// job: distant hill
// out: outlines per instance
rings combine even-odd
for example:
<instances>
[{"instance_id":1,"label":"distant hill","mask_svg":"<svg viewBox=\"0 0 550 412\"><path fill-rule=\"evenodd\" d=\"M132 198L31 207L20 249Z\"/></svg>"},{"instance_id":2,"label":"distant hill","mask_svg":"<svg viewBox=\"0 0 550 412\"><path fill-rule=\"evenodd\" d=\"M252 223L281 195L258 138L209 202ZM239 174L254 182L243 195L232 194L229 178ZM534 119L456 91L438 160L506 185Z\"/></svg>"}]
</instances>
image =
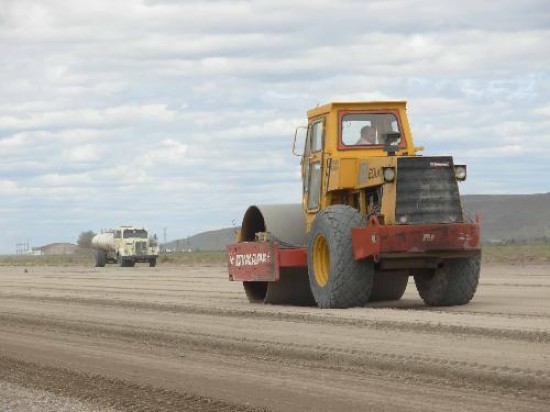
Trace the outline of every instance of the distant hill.
<instances>
[{"instance_id":1,"label":"distant hill","mask_svg":"<svg viewBox=\"0 0 550 412\"><path fill-rule=\"evenodd\" d=\"M482 241L489 242L539 240L545 238L550 241L550 193L544 194L518 195L463 195L463 202L467 215L473 218L476 213L480 214L482 222ZM218 230L200 233L185 239L181 239L169 242L163 245L165 249L182 251L184 250L203 251L224 250L226 245L234 241L237 228L227 228Z\"/></svg>"},{"instance_id":2,"label":"distant hill","mask_svg":"<svg viewBox=\"0 0 550 412\"><path fill-rule=\"evenodd\" d=\"M546 238L550 240L550 193L544 194L518 195L470 195L462 197L465 210L471 214L480 213L482 224L482 240L491 242L517 240L522 241Z\"/></svg>"},{"instance_id":3,"label":"distant hill","mask_svg":"<svg viewBox=\"0 0 550 412\"><path fill-rule=\"evenodd\" d=\"M207 251L224 250L226 245L235 241L236 231L240 228L236 228L230 227L232 228L219 229L219 230L204 232L182 239L175 240L162 245L162 249L173 251L185 251L189 250L196 251Z\"/></svg>"}]
</instances>

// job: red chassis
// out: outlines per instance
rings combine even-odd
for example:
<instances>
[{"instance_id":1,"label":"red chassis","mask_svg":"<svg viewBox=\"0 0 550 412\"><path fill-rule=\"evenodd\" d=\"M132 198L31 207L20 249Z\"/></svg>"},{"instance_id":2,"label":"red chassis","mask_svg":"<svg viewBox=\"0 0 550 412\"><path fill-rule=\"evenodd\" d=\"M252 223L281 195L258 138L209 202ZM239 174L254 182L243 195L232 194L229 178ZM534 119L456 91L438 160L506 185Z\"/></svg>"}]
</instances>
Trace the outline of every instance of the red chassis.
<instances>
[{"instance_id":1,"label":"red chassis","mask_svg":"<svg viewBox=\"0 0 550 412\"><path fill-rule=\"evenodd\" d=\"M479 218L473 223L429 224L389 225L381 225L375 216L371 216L366 227L352 229L352 241L355 260L371 257L377 262L383 259L413 258L428 257L456 257L471 256L480 253L480 227Z\"/></svg>"},{"instance_id":2,"label":"red chassis","mask_svg":"<svg viewBox=\"0 0 550 412\"><path fill-rule=\"evenodd\" d=\"M445 258L471 256L480 253L480 222L471 223L391 225L381 225L375 217L371 217L368 226L361 228L354 228L351 233L354 256L356 260L371 258L376 262L382 261L387 269L398 269L404 267L420 267L436 265L438 259ZM242 242L228 245L227 248L229 279L237 281L278 281L281 268L307 267L307 248L280 248L278 242Z\"/></svg>"}]
</instances>

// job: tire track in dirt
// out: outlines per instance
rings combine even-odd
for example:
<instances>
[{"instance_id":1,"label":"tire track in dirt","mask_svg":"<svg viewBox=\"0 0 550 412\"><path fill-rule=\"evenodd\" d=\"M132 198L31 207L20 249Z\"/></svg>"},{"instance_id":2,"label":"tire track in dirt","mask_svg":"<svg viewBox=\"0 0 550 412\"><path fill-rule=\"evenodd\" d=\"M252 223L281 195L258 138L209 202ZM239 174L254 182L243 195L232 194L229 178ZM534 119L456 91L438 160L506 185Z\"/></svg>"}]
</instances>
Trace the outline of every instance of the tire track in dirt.
<instances>
[{"instance_id":1,"label":"tire track in dirt","mask_svg":"<svg viewBox=\"0 0 550 412\"><path fill-rule=\"evenodd\" d=\"M117 293L131 291L133 295L149 295L155 292L161 292L173 294L174 293L185 293L189 292L201 295L237 295L235 292L218 290L198 290L194 288L172 288L168 290L164 288L163 289L150 287L137 289L133 287L105 286L89 286L84 290L87 292L104 292ZM40 291L56 291L81 293L84 289L78 288L66 286L55 286L57 287L40 286ZM242 300L242 294L238 295L239 300ZM16 287L21 290L21 284ZM4 290L10 286L3 286ZM29 287L34 286L29 283Z\"/></svg>"},{"instance_id":2,"label":"tire track in dirt","mask_svg":"<svg viewBox=\"0 0 550 412\"><path fill-rule=\"evenodd\" d=\"M507 282L498 282L484 281L482 285L484 286L482 287L500 287L498 288L506 287L510 287L515 288L519 287L524 288L550 288L550 285L543 283L529 283Z\"/></svg>"},{"instance_id":3,"label":"tire track in dirt","mask_svg":"<svg viewBox=\"0 0 550 412\"><path fill-rule=\"evenodd\" d=\"M522 396L540 400L550 400L550 373L540 370L487 365L476 362L443 359L439 357L418 354L410 355L321 344L303 344L295 343L290 346L286 343L263 339L193 332L186 329L185 334L140 327L86 322L86 325L79 322L35 317L16 314L0 314L0 319L4 325L27 330L34 330L70 334L124 342L149 348L156 347L171 351L173 356L191 356L192 352L214 354L224 357L255 359L260 362L275 363L286 366L332 370L363 374L376 375L387 379L423 381L428 384L436 383L451 388L458 386L475 390L490 391L506 394L514 393Z\"/></svg>"},{"instance_id":4,"label":"tire track in dirt","mask_svg":"<svg viewBox=\"0 0 550 412\"><path fill-rule=\"evenodd\" d=\"M120 380L78 372L67 369L41 365L34 363L14 359L0 355L0 381L9 382L23 387L42 390L61 396L73 398L97 405L99 409L115 408L119 411L146 412L152 411L165 412L181 411L182 412L259 412L260 410L219 400L211 399L182 392L135 384Z\"/></svg>"},{"instance_id":5,"label":"tire track in dirt","mask_svg":"<svg viewBox=\"0 0 550 412\"><path fill-rule=\"evenodd\" d=\"M41 365L67 375L67 369L85 377L96 377L105 384L119 380L133 388L127 391L130 404L120 410L158 410L157 405L141 406L137 388L165 389L181 394L189 393L236 403L236 407L268 405L281 412L287 411L286 404L301 412L312 405L325 411L344 410L432 411L443 410L545 410L550 403L550 335L550 302L546 298L550 280L547 266L518 274L505 268L485 268L489 282L472 305L450 308L426 308L410 287L402 302L382 302L347 311L336 311L286 306L248 305L239 284L228 282L223 269L165 268L161 271L144 268L130 272L118 268L102 271L78 269L32 268L28 273L19 268L0 269L0 354L13 361L19 359L26 363L24 375L30 375ZM63 387L72 383L54 374L47 379ZM93 405L102 397L99 383ZM0 371L7 367L0 360Z\"/></svg>"},{"instance_id":6,"label":"tire track in dirt","mask_svg":"<svg viewBox=\"0 0 550 412\"><path fill-rule=\"evenodd\" d=\"M321 313L297 313L263 310L208 307L190 304L169 304L138 301L118 300L95 298L30 296L26 295L0 293L2 300L12 299L47 302L71 303L105 307L137 309L163 312L214 316L219 317L240 318L302 322L310 324L318 324L340 326L346 326L404 332L430 333L440 335L464 336L481 337L495 339L505 339L528 342L550 343L550 332L543 330L526 330L504 329L466 325L447 325L439 323L419 322L404 322L389 320L348 318L328 316Z\"/></svg>"}]
</instances>

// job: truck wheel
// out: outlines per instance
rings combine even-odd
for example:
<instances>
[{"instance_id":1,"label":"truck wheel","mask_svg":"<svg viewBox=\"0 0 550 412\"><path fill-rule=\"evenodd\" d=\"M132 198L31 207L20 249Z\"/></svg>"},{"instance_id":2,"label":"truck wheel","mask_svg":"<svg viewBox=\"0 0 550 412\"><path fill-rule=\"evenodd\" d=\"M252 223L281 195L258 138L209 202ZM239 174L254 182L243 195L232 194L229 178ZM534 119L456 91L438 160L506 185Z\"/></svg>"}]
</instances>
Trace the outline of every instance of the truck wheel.
<instances>
[{"instance_id":1,"label":"truck wheel","mask_svg":"<svg viewBox=\"0 0 550 412\"><path fill-rule=\"evenodd\" d=\"M121 255L117 255L117 264L121 267L125 267L127 266L127 262L126 261Z\"/></svg>"},{"instance_id":2,"label":"truck wheel","mask_svg":"<svg viewBox=\"0 0 550 412\"><path fill-rule=\"evenodd\" d=\"M107 257L106 253L103 251L96 251L95 254L95 267L103 267L106 265Z\"/></svg>"},{"instance_id":3,"label":"truck wheel","mask_svg":"<svg viewBox=\"0 0 550 412\"><path fill-rule=\"evenodd\" d=\"M452 259L445 260L442 266L429 273L419 273L414 276L417 289L421 297L426 304L430 306L443 306L462 305L468 303L473 297L477 288L480 274L480 255L475 257Z\"/></svg>"},{"instance_id":4,"label":"truck wheel","mask_svg":"<svg viewBox=\"0 0 550 412\"><path fill-rule=\"evenodd\" d=\"M322 308L344 308L365 305L370 297L373 283L374 271L374 262L366 260L356 261L353 256L353 251L351 233L352 228L365 226L367 222L366 218L356 209L343 205L333 205L319 212L314 221L308 240L308 273L311 290L318 306Z\"/></svg>"},{"instance_id":5,"label":"truck wheel","mask_svg":"<svg viewBox=\"0 0 550 412\"><path fill-rule=\"evenodd\" d=\"M369 301L395 301L401 299L406 289L408 282L408 271L377 271L374 276L372 292Z\"/></svg>"},{"instance_id":6,"label":"truck wheel","mask_svg":"<svg viewBox=\"0 0 550 412\"><path fill-rule=\"evenodd\" d=\"M152 258L154 259L149 260L149 266L151 267L155 267L156 265L156 258Z\"/></svg>"}]
</instances>

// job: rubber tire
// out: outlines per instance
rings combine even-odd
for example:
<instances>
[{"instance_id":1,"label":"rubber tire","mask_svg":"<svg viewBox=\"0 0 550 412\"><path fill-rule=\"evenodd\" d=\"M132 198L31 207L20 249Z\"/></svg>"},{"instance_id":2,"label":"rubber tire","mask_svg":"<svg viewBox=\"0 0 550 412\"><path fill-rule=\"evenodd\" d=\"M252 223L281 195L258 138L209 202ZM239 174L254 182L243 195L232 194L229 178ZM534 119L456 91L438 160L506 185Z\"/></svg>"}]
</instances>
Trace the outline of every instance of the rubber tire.
<instances>
[{"instance_id":1,"label":"rubber tire","mask_svg":"<svg viewBox=\"0 0 550 412\"><path fill-rule=\"evenodd\" d=\"M374 273L374 262L366 260L356 261L353 256L351 229L355 227L365 227L368 220L356 209L343 205L330 206L318 213L313 223L308 239L308 274L311 290L316 303L321 308L345 308L363 306L368 302L372 289ZM329 264L328 279L325 285L320 285L315 277L314 256L314 247L316 238L323 235L328 250Z\"/></svg>"},{"instance_id":2,"label":"rubber tire","mask_svg":"<svg viewBox=\"0 0 550 412\"><path fill-rule=\"evenodd\" d=\"M107 262L107 256L106 252L102 251L96 251L95 254L95 267L105 267L105 266Z\"/></svg>"},{"instance_id":3,"label":"rubber tire","mask_svg":"<svg viewBox=\"0 0 550 412\"><path fill-rule=\"evenodd\" d=\"M408 272L398 271L377 271L374 276L372 292L369 301L396 301L401 299L407 287L408 281Z\"/></svg>"},{"instance_id":4,"label":"rubber tire","mask_svg":"<svg viewBox=\"0 0 550 412\"><path fill-rule=\"evenodd\" d=\"M467 304L473 297L476 291L478 285L480 274L480 256L466 258L452 259L445 260L442 266L436 269L431 273L416 274L414 277L417 289L425 304L429 306L450 306Z\"/></svg>"},{"instance_id":5,"label":"rubber tire","mask_svg":"<svg viewBox=\"0 0 550 412\"><path fill-rule=\"evenodd\" d=\"M120 267L128 267L127 262L126 260L121 257L123 256L117 255L117 263L119 266Z\"/></svg>"},{"instance_id":6,"label":"rubber tire","mask_svg":"<svg viewBox=\"0 0 550 412\"><path fill-rule=\"evenodd\" d=\"M149 262L149 266L151 267L155 267L157 263L157 259L155 258L151 259Z\"/></svg>"}]
</instances>

